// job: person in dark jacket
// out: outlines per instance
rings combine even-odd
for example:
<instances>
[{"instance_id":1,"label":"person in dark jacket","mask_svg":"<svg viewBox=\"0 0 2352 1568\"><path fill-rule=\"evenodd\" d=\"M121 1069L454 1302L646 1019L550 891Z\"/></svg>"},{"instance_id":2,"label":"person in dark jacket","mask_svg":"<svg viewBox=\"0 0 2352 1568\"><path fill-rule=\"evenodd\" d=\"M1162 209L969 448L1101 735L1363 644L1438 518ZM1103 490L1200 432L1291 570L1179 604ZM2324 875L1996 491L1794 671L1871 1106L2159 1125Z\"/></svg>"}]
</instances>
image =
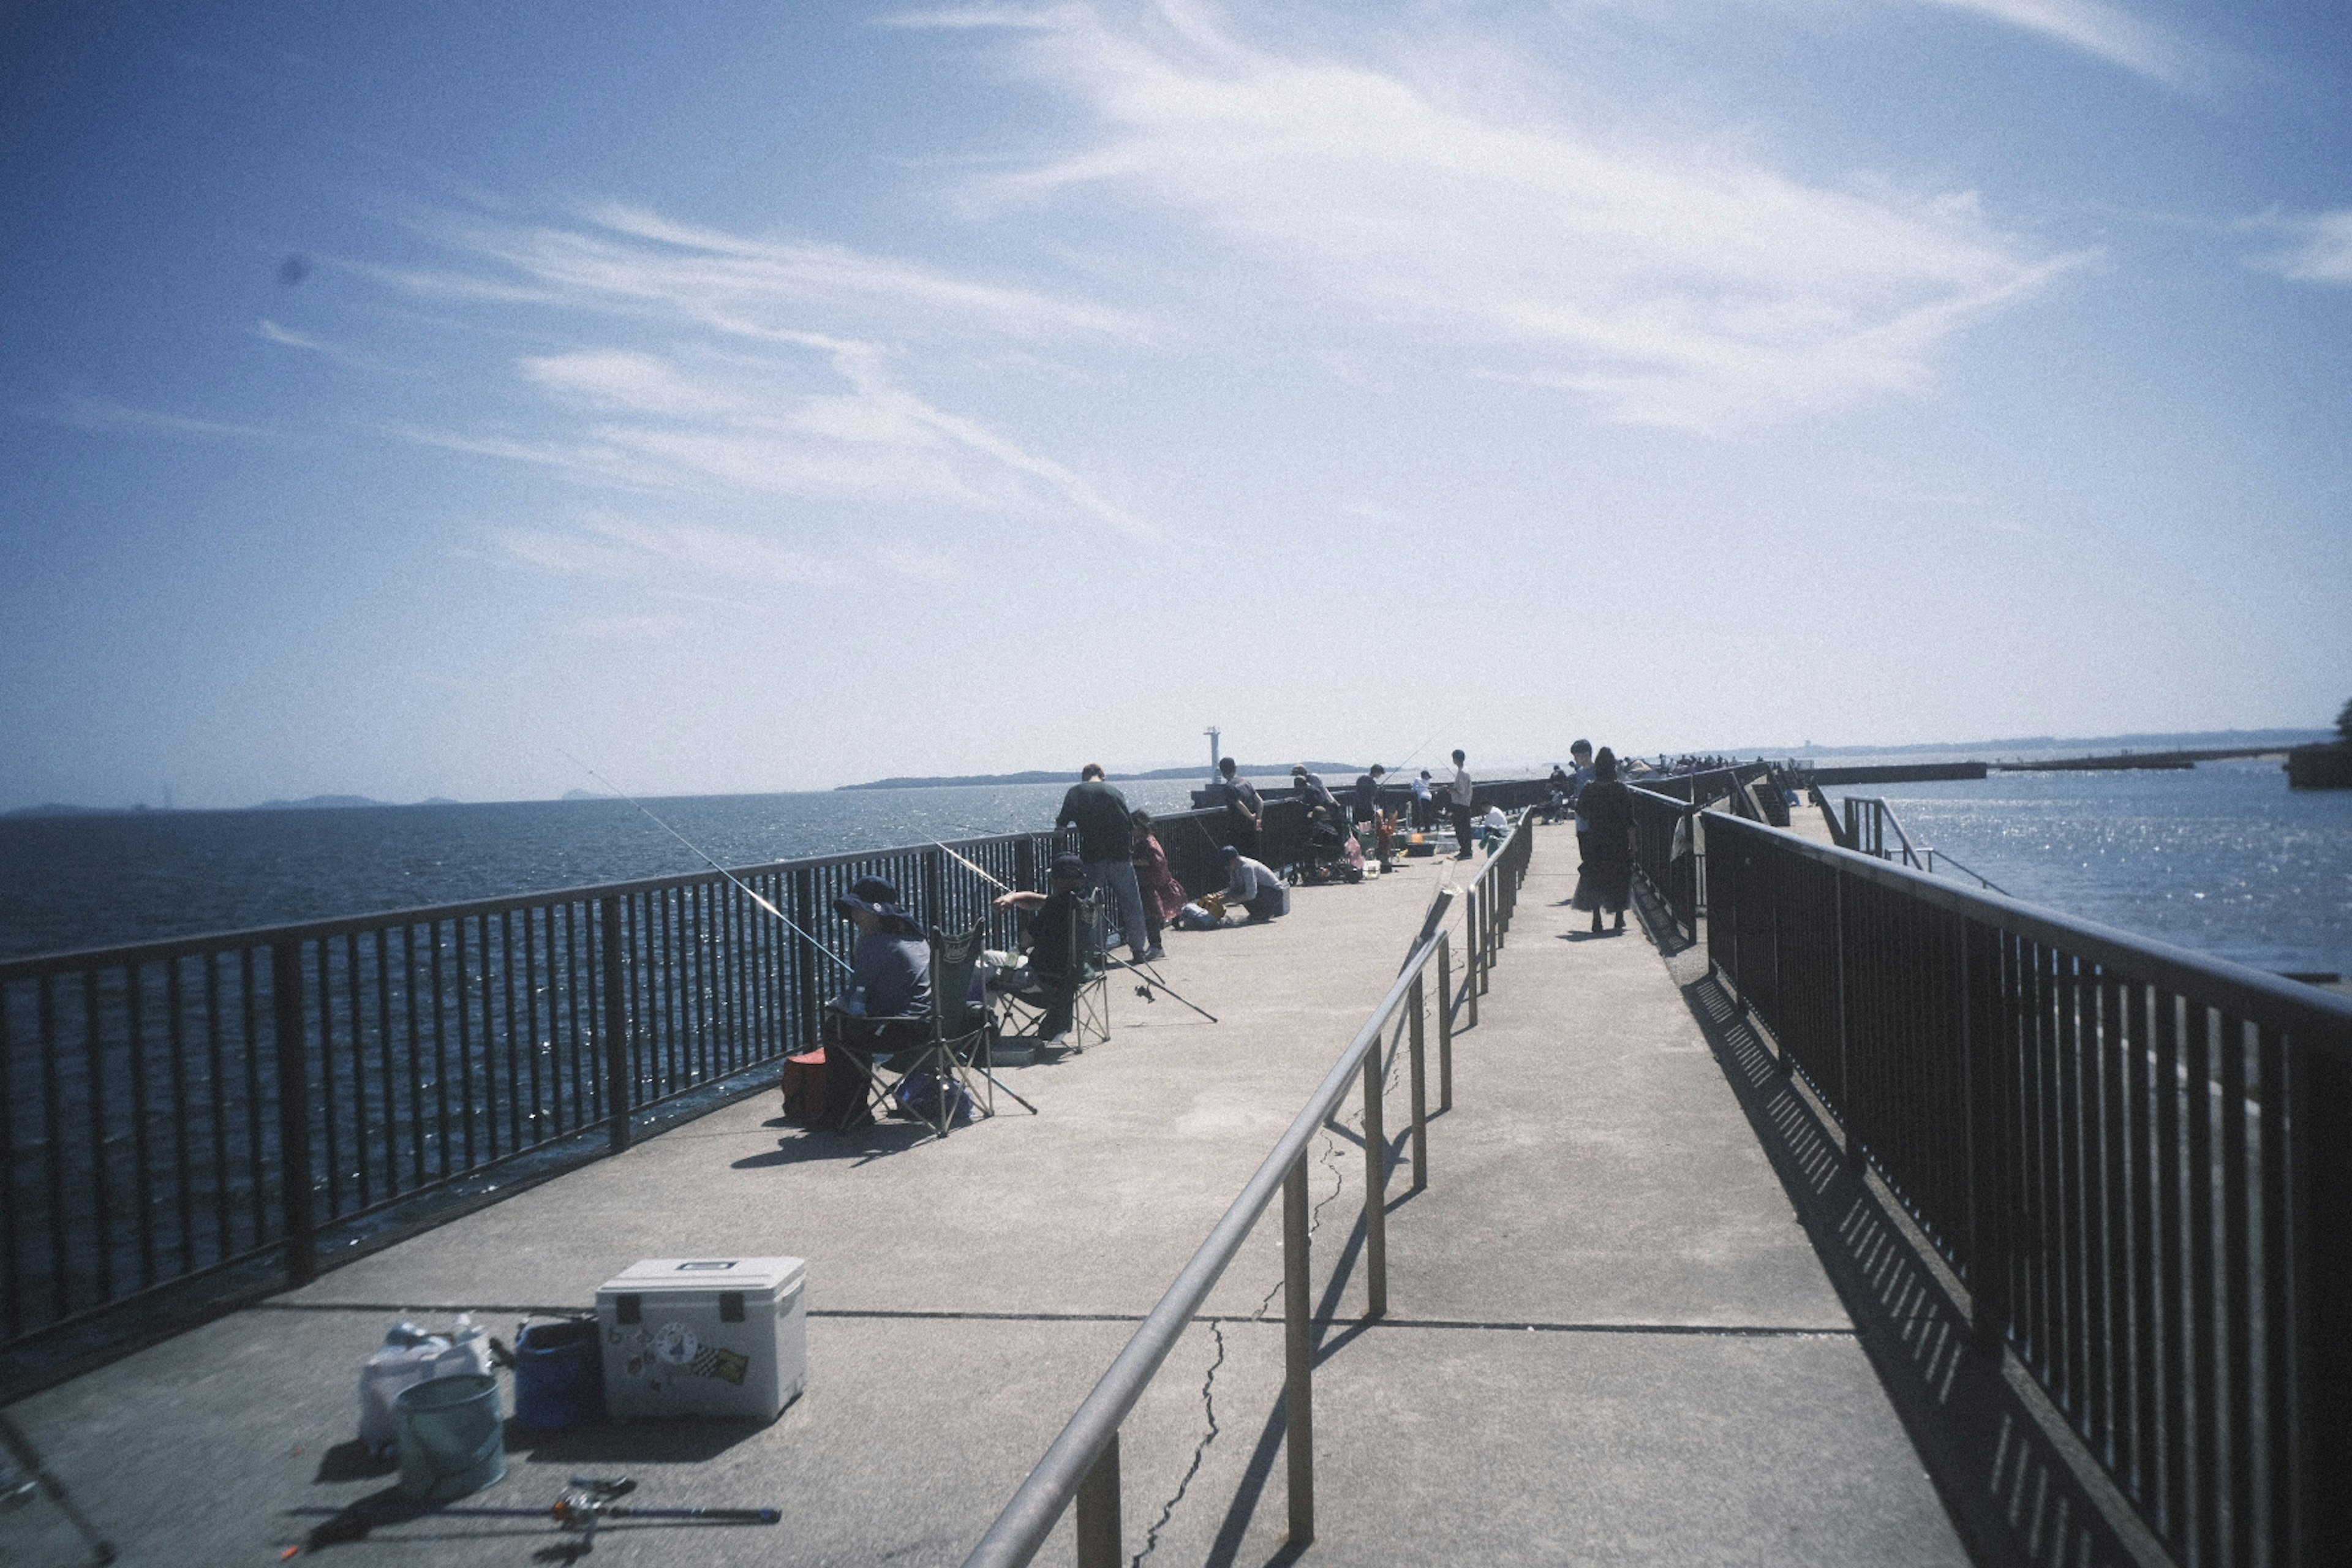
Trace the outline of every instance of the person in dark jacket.
<instances>
[{"instance_id":1,"label":"person in dark jacket","mask_svg":"<svg viewBox=\"0 0 2352 1568\"><path fill-rule=\"evenodd\" d=\"M1355 824L1370 825L1377 820L1379 790L1386 771L1382 765L1375 764L1355 781L1350 802L1350 818Z\"/></svg>"},{"instance_id":2,"label":"person in dark jacket","mask_svg":"<svg viewBox=\"0 0 2352 1568\"><path fill-rule=\"evenodd\" d=\"M931 1008L930 950L919 926L899 902L898 891L886 880L861 878L834 906L858 931L852 952L850 976L842 994L828 1004L823 1025L826 1048L826 1104L839 1109L835 1128L844 1132L871 1125L871 1077L866 1058L910 1055L929 1040Z\"/></svg>"},{"instance_id":3,"label":"person in dark jacket","mask_svg":"<svg viewBox=\"0 0 2352 1568\"><path fill-rule=\"evenodd\" d=\"M1622 932L1634 856L1634 826L1631 795L1619 778L1614 751L1603 746L1593 760L1591 780L1584 785L1576 799L1582 830L1579 837L1582 859L1571 907L1592 913L1591 932L1602 932L1602 911L1614 912L1614 931Z\"/></svg>"},{"instance_id":4,"label":"person in dark jacket","mask_svg":"<svg viewBox=\"0 0 2352 1568\"><path fill-rule=\"evenodd\" d=\"M1259 852L1265 806L1257 790L1245 779L1239 775L1235 760L1228 756L1219 762L1220 779L1212 786L1213 802L1225 806L1229 838L1247 855L1255 856Z\"/></svg>"},{"instance_id":5,"label":"person in dark jacket","mask_svg":"<svg viewBox=\"0 0 2352 1568\"><path fill-rule=\"evenodd\" d=\"M1057 1042L1069 1033L1075 1021L1075 994L1070 971L1072 923L1076 917L1076 900L1085 886L1087 868L1078 855L1066 852L1055 858L1049 873L1050 891L1008 891L993 900L998 908L1021 910L1026 917L1023 936L1026 959L1021 969L991 984L1017 995L1045 1009L1037 1032L1041 1041Z\"/></svg>"},{"instance_id":6,"label":"person in dark jacket","mask_svg":"<svg viewBox=\"0 0 2352 1568\"><path fill-rule=\"evenodd\" d=\"M1102 766L1089 763L1082 771L1081 782L1066 793L1055 826L1077 827L1087 889L1109 888L1122 936L1129 942L1134 958L1142 962L1150 947L1150 936L1131 856L1131 811L1120 792L1107 783Z\"/></svg>"}]
</instances>

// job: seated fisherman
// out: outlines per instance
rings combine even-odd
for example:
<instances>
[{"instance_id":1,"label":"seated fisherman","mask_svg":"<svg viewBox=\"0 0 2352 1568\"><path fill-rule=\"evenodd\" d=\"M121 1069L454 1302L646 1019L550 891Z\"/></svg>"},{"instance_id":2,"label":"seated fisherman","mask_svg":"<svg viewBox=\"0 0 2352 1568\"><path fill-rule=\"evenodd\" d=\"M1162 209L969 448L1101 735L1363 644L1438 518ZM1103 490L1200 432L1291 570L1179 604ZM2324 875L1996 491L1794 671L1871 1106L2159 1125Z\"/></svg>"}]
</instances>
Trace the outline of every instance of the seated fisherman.
<instances>
[{"instance_id":1,"label":"seated fisherman","mask_svg":"<svg viewBox=\"0 0 2352 1568\"><path fill-rule=\"evenodd\" d=\"M1228 880L1223 895L1226 904L1238 904L1247 909L1252 922L1269 921L1289 912L1289 891L1277 875L1262 863L1241 854L1237 848L1228 847L1223 851Z\"/></svg>"},{"instance_id":2,"label":"seated fisherman","mask_svg":"<svg viewBox=\"0 0 2352 1568\"><path fill-rule=\"evenodd\" d=\"M858 879L834 905L858 930L845 992L827 1005L823 1022L826 1046L826 1058L828 1105L841 1108L835 1130L845 1131L873 1124L868 1101L871 1079L867 1066L853 1051L875 1058L915 1050L928 1040L931 1009L929 946L918 924L899 903L898 890L887 881L869 878Z\"/></svg>"},{"instance_id":3,"label":"seated fisherman","mask_svg":"<svg viewBox=\"0 0 2352 1568\"><path fill-rule=\"evenodd\" d=\"M1021 968L990 982L994 988L1045 1005L1038 1038L1051 1041L1068 1033L1074 1021L1075 997L1069 968L1072 923L1076 917L1076 900L1087 879L1087 865L1076 853L1058 854L1050 868L1050 892L1017 891L1003 893L995 901L996 907L1020 910L1027 915L1022 938L1027 960Z\"/></svg>"}]
</instances>

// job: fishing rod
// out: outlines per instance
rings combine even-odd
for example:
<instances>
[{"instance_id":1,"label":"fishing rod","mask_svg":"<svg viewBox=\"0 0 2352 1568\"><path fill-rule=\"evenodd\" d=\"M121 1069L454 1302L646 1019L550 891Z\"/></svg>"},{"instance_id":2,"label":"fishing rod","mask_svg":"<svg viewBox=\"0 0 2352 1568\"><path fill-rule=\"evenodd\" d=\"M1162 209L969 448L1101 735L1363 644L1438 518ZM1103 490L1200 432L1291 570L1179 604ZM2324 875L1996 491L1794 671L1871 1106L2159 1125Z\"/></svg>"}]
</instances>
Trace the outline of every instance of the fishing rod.
<instances>
[{"instance_id":1,"label":"fishing rod","mask_svg":"<svg viewBox=\"0 0 2352 1568\"><path fill-rule=\"evenodd\" d=\"M1137 987L1146 1001L1151 1000L1150 990L1155 986L1212 1023L1221 1022L1214 1015L1192 1003L1171 986L1150 966L1117 959L1106 953L1106 962L1146 976L1150 984ZM991 884L1009 893L1014 890L973 862L943 842L932 840L933 847L940 848Z\"/></svg>"},{"instance_id":2,"label":"fishing rod","mask_svg":"<svg viewBox=\"0 0 2352 1568\"><path fill-rule=\"evenodd\" d=\"M854 970L852 965L831 951L829 946L796 923L775 904L745 883L669 824L576 756L558 747L562 754L657 825L726 880L794 932L814 944L819 952L845 970Z\"/></svg>"}]
</instances>

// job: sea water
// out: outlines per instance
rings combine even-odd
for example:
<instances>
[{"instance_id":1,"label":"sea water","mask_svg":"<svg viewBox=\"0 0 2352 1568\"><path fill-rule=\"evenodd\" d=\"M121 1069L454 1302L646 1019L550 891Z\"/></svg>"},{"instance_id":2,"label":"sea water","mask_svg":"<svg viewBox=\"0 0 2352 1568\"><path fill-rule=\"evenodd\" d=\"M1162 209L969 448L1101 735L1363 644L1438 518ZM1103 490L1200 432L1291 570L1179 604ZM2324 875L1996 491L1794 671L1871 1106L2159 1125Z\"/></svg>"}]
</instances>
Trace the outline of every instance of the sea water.
<instances>
[{"instance_id":1,"label":"sea water","mask_svg":"<svg viewBox=\"0 0 2352 1568\"><path fill-rule=\"evenodd\" d=\"M71 950L370 913L706 870L694 852L632 803L605 799L465 805L163 813L0 820L0 956ZM1066 784L1049 784L649 799L645 805L697 847L730 869L781 860L1050 827ZM1160 813L1190 809L1191 781L1137 781L1119 785L1132 806Z\"/></svg>"},{"instance_id":2,"label":"sea water","mask_svg":"<svg viewBox=\"0 0 2352 1568\"><path fill-rule=\"evenodd\" d=\"M1825 795L1877 796L1887 801L1916 847L1933 847L2024 901L2268 971L2352 973L2352 791L2294 791L2275 759L2200 763L2192 770L1997 773L1981 781L1832 786ZM1976 885L1947 865L1938 873Z\"/></svg>"},{"instance_id":3,"label":"sea water","mask_svg":"<svg viewBox=\"0 0 2352 1568\"><path fill-rule=\"evenodd\" d=\"M628 802L592 801L141 815L0 821L0 956L121 943L699 871L694 854ZM2291 792L2276 762L2242 760L2177 771L1996 773L1982 781L1835 787L1826 793L1886 798L1914 840L1966 864L2021 900L2267 970L2352 973L2352 792ZM729 867L1047 826L1066 785L1045 784L678 797L646 804L688 839ZM1121 784L1132 805L1159 813L1187 808L1192 783L1178 780Z\"/></svg>"}]
</instances>

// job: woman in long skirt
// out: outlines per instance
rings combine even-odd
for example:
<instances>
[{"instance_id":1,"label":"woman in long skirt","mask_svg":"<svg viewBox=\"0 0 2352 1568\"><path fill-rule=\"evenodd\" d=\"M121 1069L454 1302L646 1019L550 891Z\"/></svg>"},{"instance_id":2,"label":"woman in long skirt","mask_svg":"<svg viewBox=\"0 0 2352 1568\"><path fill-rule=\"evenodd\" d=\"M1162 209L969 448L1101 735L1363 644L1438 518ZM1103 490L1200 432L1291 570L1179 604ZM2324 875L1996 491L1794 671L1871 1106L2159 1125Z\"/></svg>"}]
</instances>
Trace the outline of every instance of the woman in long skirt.
<instances>
[{"instance_id":1,"label":"woman in long skirt","mask_svg":"<svg viewBox=\"0 0 2352 1568\"><path fill-rule=\"evenodd\" d=\"M1163 956L1161 935L1163 928L1174 922L1188 896L1171 872L1148 812L1139 809L1132 812L1132 856L1149 934L1145 961L1154 961Z\"/></svg>"},{"instance_id":2,"label":"woman in long skirt","mask_svg":"<svg viewBox=\"0 0 2352 1568\"><path fill-rule=\"evenodd\" d=\"M1571 907L1592 913L1591 932L1601 933L1603 911L1614 914L1614 931L1624 931L1624 910L1629 900L1634 848L1633 807L1628 789L1617 777L1617 761L1612 749L1603 747L1593 761L1593 777L1579 796L1577 805L1586 826L1580 837L1585 851Z\"/></svg>"}]
</instances>

